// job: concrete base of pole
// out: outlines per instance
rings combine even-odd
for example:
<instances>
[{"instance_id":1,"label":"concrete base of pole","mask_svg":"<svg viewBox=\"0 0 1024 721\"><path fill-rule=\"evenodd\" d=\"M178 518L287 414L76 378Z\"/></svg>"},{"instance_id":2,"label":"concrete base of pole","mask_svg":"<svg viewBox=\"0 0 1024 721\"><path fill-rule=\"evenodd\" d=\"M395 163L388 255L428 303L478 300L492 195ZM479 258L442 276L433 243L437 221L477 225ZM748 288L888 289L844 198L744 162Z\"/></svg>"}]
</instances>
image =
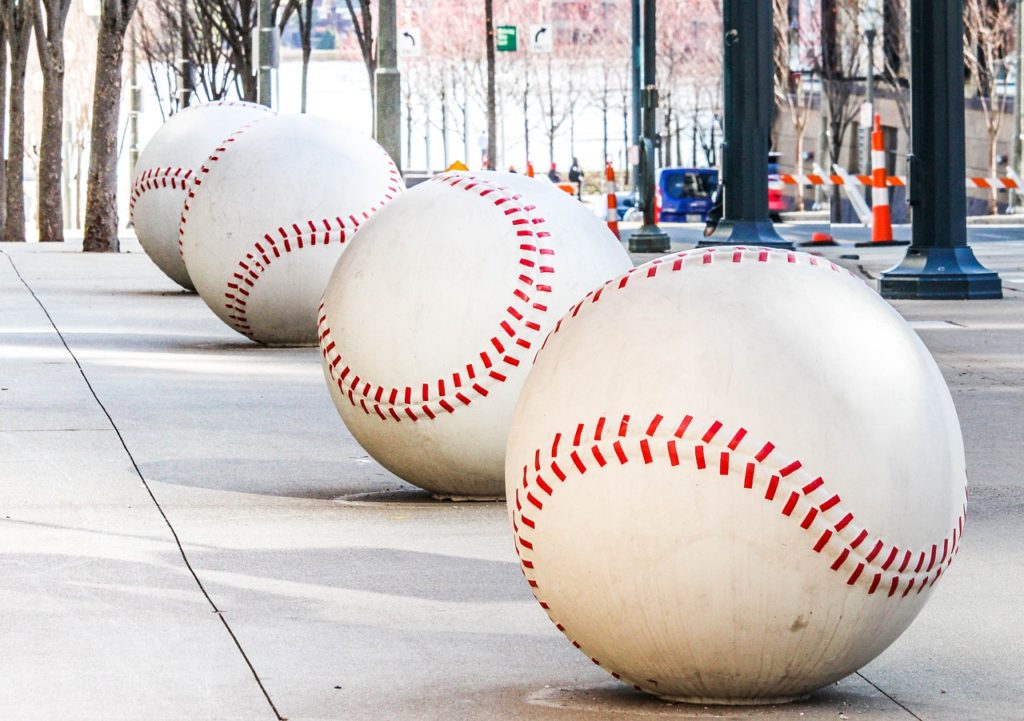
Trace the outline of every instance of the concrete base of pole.
<instances>
[{"instance_id":1,"label":"concrete base of pole","mask_svg":"<svg viewBox=\"0 0 1024 721\"><path fill-rule=\"evenodd\" d=\"M737 221L723 220L718 227L713 235L700 241L697 247L704 247L730 245L754 246L785 249L794 249L793 243L782 238L775 230L773 224L769 221Z\"/></svg>"},{"instance_id":2,"label":"concrete base of pole","mask_svg":"<svg viewBox=\"0 0 1024 721\"><path fill-rule=\"evenodd\" d=\"M880 280L880 292L883 298L890 299L962 300L973 299L1002 299L1002 285L998 274L987 269L979 263L969 246L956 247L937 247L909 248L903 261L897 266L883 273Z\"/></svg>"},{"instance_id":3,"label":"concrete base of pole","mask_svg":"<svg viewBox=\"0 0 1024 721\"><path fill-rule=\"evenodd\" d=\"M670 237L655 224L646 224L630 235L628 246L630 252L639 253L667 253L670 249Z\"/></svg>"}]
</instances>

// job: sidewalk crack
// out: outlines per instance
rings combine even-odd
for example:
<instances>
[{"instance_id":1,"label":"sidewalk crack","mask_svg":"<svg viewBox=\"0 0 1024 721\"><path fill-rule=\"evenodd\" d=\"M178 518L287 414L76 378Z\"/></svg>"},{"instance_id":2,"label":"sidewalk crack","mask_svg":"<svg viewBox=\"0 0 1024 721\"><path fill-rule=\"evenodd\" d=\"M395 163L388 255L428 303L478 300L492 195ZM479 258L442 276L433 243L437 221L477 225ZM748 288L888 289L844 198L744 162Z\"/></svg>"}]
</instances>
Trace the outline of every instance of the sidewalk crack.
<instances>
[{"instance_id":1,"label":"sidewalk crack","mask_svg":"<svg viewBox=\"0 0 1024 721\"><path fill-rule=\"evenodd\" d=\"M235 633L219 608L207 591L188 558L177 532L140 469L123 436L109 412L98 396L76 355L72 350L44 304L21 274L10 254L0 251L8 260L18 279L39 306L77 368L89 391L111 426L142 484L170 532L184 564L213 611L217 615L249 669L258 686L278 721L288 721L280 713L270 696L268 691Z\"/></svg>"},{"instance_id":2,"label":"sidewalk crack","mask_svg":"<svg viewBox=\"0 0 1024 721\"><path fill-rule=\"evenodd\" d=\"M912 717L918 721L924 721L922 718L912 711L905 705L899 701L865 676L862 672L859 671L855 674L892 702Z\"/></svg>"}]
</instances>

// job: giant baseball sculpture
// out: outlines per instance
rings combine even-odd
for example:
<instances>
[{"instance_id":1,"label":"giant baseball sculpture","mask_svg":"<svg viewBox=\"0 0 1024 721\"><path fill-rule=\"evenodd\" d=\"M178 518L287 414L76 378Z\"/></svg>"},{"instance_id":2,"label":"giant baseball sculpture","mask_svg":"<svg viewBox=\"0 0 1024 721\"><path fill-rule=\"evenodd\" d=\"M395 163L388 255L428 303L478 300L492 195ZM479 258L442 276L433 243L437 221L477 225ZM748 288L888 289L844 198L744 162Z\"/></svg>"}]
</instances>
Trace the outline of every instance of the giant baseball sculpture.
<instances>
[{"instance_id":1,"label":"giant baseball sculpture","mask_svg":"<svg viewBox=\"0 0 1024 721\"><path fill-rule=\"evenodd\" d=\"M533 593L554 623L585 655L622 680L661 697L700 703L769 703L798 698L854 672L890 645L917 615L957 552L963 530L966 494L964 451L957 416L944 380L925 347L899 315L859 280L827 260L800 253L748 248L687 251L640 267L585 297L557 324L532 368L511 424L506 467L506 491L517 553Z\"/></svg>"},{"instance_id":2,"label":"giant baseball sculpture","mask_svg":"<svg viewBox=\"0 0 1024 721\"><path fill-rule=\"evenodd\" d=\"M325 374L334 402L349 430L374 458L400 477L446 498L495 498L503 494L505 440L512 410L533 356L556 319L583 294L631 266L627 255L602 222L574 199L549 184L509 173L467 174L449 172L409 190L374 216L339 262L327 288L319 320Z\"/></svg>"},{"instance_id":3,"label":"giant baseball sculpture","mask_svg":"<svg viewBox=\"0 0 1024 721\"><path fill-rule=\"evenodd\" d=\"M180 254L178 240L178 225L188 186L213 149L238 128L258 118L270 116L273 112L265 106L243 102L221 101L207 104L191 106L176 114L163 124L146 146L139 157L134 174L129 204L131 221L142 247L158 267L170 278L188 290L195 290Z\"/></svg>"},{"instance_id":4,"label":"giant baseball sculpture","mask_svg":"<svg viewBox=\"0 0 1024 721\"><path fill-rule=\"evenodd\" d=\"M317 306L335 264L348 242L371 216L405 187L391 159L376 142L335 122L305 115L280 115L257 120L233 134L214 151L195 178L181 215L179 231L182 255L199 295L224 322L250 339L269 345L315 345Z\"/></svg>"}]
</instances>

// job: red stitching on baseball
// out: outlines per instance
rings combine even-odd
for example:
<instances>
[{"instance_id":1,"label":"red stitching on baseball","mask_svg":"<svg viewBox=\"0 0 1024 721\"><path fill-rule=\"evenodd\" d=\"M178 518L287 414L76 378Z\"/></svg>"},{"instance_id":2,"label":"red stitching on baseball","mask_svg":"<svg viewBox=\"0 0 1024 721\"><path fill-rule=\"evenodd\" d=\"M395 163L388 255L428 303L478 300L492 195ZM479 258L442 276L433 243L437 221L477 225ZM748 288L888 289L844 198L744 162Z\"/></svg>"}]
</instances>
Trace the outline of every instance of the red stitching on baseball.
<instances>
[{"instance_id":1,"label":"red stitching on baseball","mask_svg":"<svg viewBox=\"0 0 1024 721\"><path fill-rule=\"evenodd\" d=\"M133 184L129 202L130 219L134 222L134 209L141 196L150 191L170 188L170 189L184 193L194 170L174 166L150 168L142 171Z\"/></svg>"},{"instance_id":2,"label":"red stitching on baseball","mask_svg":"<svg viewBox=\"0 0 1024 721\"><path fill-rule=\"evenodd\" d=\"M227 281L224 295L229 325L247 337L253 338L247 315L247 299L255 285L272 263L272 258L280 258L282 254L317 245L318 232L321 236L320 246L331 244L333 233L336 243L343 244L357 232L361 222L351 213L347 225L340 216L335 216L333 222L328 217L320 220L307 219L294 223L288 228L281 226L276 229L277 239L273 236L273 230L264 234L263 241L256 241L250 250L244 254ZM212 170L212 166L227 152L240 135L268 118L264 117L249 122L234 132L217 147L195 176L193 182L194 188L187 192L179 224L179 252L184 255L182 240L190 209L190 202L195 196L195 190ZM388 170L387 189L383 197L371 206L371 212L393 199L401 182L400 172L382 147L373 145L384 156ZM357 385L358 377L350 389L343 389L355 406L356 402L351 392ZM363 398L358 404L367 414L371 413ZM318 339L330 342L318 327ZM406 409L406 413L414 422L417 418L411 410ZM359 213L364 220L371 216L365 209Z\"/></svg>"},{"instance_id":3,"label":"red stitching on baseball","mask_svg":"<svg viewBox=\"0 0 1024 721\"><path fill-rule=\"evenodd\" d=\"M517 206L521 196L510 194L510 190L488 179L462 173L449 173L432 178L430 182L439 182L448 187L473 193L489 202L490 207L498 208L502 218L516 229L516 236L523 239L518 246L520 255L516 263L518 286L512 293L510 303L505 311L506 318L499 320L496 335L486 340L486 349L478 353L480 367L475 362L465 365L465 371L471 380L478 379L478 368L483 368L479 380L458 392L446 394L446 385L450 380L455 389L462 387L461 369L443 377L422 383L424 387L438 388L437 397L424 400L423 409L431 408L437 415L437 407L451 413L461 406L469 406L473 400L487 396L494 385L507 381L507 375L491 370L497 360L510 367L517 367L525 360L518 349L529 350L536 344L542 326L534 319L538 313L547 313L547 305L535 302L536 294L551 293L551 286L536 282L542 275L556 272L551 265L540 265L540 257L551 258L556 252L542 241L551 234L534 229L544 225L545 219L532 214L534 205ZM341 390L341 378L335 375L334 368L341 363L341 352L332 340L329 320L322 301L318 314L318 334L321 350L331 377ZM380 419L402 422L395 412L386 417L378 413ZM405 405L391 397L386 405L400 408ZM351 404L358 405L354 395L348 395ZM501 357L492 359L492 350ZM458 401L458 405L453 405L452 398ZM490 199L494 193L500 197ZM375 389L380 385L370 384Z\"/></svg>"},{"instance_id":4,"label":"red stitching on baseball","mask_svg":"<svg viewBox=\"0 0 1024 721\"><path fill-rule=\"evenodd\" d=\"M692 462L692 469L743 478L743 488L748 489L759 483L766 486L764 501L774 503L780 487L786 500L780 515L798 520L800 531L807 531L814 540L811 549L824 556L831 570L840 574L844 584L859 587L870 596L877 592L890 568L902 551L905 557L898 570L892 573L887 585L886 596L904 598L914 591L920 593L938 580L958 552L966 511L966 500L950 533L943 540L941 557L936 542L921 550L903 549L876 536L873 544L863 547L863 541L873 535L865 528L851 529L854 514L841 506L840 497L829 490L823 476L811 475L799 460L767 464L763 461L776 447L770 442L759 446L750 440L744 427L724 447L704 439L709 434L715 436L722 425L717 419L708 425L705 436L693 442L693 461L686 461L676 447L694 417L686 414L679 425L681 430L670 436L648 433L652 428L656 431L665 416L656 413L641 434L630 435L625 427L612 445L621 465L627 463L630 455L639 453L645 463L668 461L671 467ZM540 488L550 497L557 488L541 483L540 473L530 474L528 466L524 466L522 488L515 489L512 519L516 551L535 597L555 624L577 648L582 648L566 627L555 619L555 613L544 599L534 574L536 560L528 554L535 550L536 539L525 535L543 519L543 507L531 500L533 486ZM603 416L592 424L577 424L574 445L591 442L584 434L587 428L594 428L592 452L600 468L605 465L597 430L605 425ZM570 454L575 470L570 478L559 468L559 481L565 483L581 480L588 470L574 451ZM551 444L551 457L542 459L538 448L534 464L555 467L560 456L558 442ZM704 461L705 445L720 452L722 460L718 468L708 468ZM742 445L749 460L729 467L725 460L728 452L736 454ZM528 519L522 515L521 491L535 508L535 515ZM910 575L903 575L916 554L918 558L916 569ZM794 513L798 506L805 506L798 515ZM761 448L756 455L752 455L753 448Z\"/></svg>"},{"instance_id":5,"label":"red stitching on baseball","mask_svg":"<svg viewBox=\"0 0 1024 721\"><path fill-rule=\"evenodd\" d=\"M188 187L194 169L177 167L155 167L145 169L133 183L129 201L130 219L134 222L134 209L139 198L144 194L152 190L165 189L170 185L170 189L185 192ZM175 117L191 111L211 106L229 107L244 106L274 114L273 110L264 106L241 101L225 101L221 100L197 105L191 105L179 111Z\"/></svg>"}]
</instances>

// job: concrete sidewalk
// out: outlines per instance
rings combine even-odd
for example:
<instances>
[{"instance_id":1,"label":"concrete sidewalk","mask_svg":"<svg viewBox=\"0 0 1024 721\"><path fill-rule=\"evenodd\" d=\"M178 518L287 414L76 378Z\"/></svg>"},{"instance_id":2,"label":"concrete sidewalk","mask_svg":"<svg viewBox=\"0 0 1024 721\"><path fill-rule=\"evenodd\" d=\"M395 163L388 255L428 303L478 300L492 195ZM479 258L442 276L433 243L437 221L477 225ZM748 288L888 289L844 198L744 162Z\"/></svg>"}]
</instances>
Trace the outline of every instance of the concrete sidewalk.
<instances>
[{"instance_id":1,"label":"concrete sidewalk","mask_svg":"<svg viewBox=\"0 0 1024 721\"><path fill-rule=\"evenodd\" d=\"M328 398L316 349L267 349L253 345L221 324L197 297L181 292L129 241L130 254L84 255L69 246L0 245L0 606L0 719L15 721L130 721L212 719L575 719L706 718L1023 719L1024 579L1024 458L1019 450L1024 402L1024 242L979 243L977 254L1007 276L1007 299L1001 302L899 303L942 365L958 407L967 445L971 490L970 520L962 551L921 615L899 641L866 669L802 703L757 709L692 707L662 703L624 688L574 650L536 605L518 570L503 504L436 504L371 461L346 432ZM874 275L893 258L870 248L846 263Z\"/></svg>"}]
</instances>

